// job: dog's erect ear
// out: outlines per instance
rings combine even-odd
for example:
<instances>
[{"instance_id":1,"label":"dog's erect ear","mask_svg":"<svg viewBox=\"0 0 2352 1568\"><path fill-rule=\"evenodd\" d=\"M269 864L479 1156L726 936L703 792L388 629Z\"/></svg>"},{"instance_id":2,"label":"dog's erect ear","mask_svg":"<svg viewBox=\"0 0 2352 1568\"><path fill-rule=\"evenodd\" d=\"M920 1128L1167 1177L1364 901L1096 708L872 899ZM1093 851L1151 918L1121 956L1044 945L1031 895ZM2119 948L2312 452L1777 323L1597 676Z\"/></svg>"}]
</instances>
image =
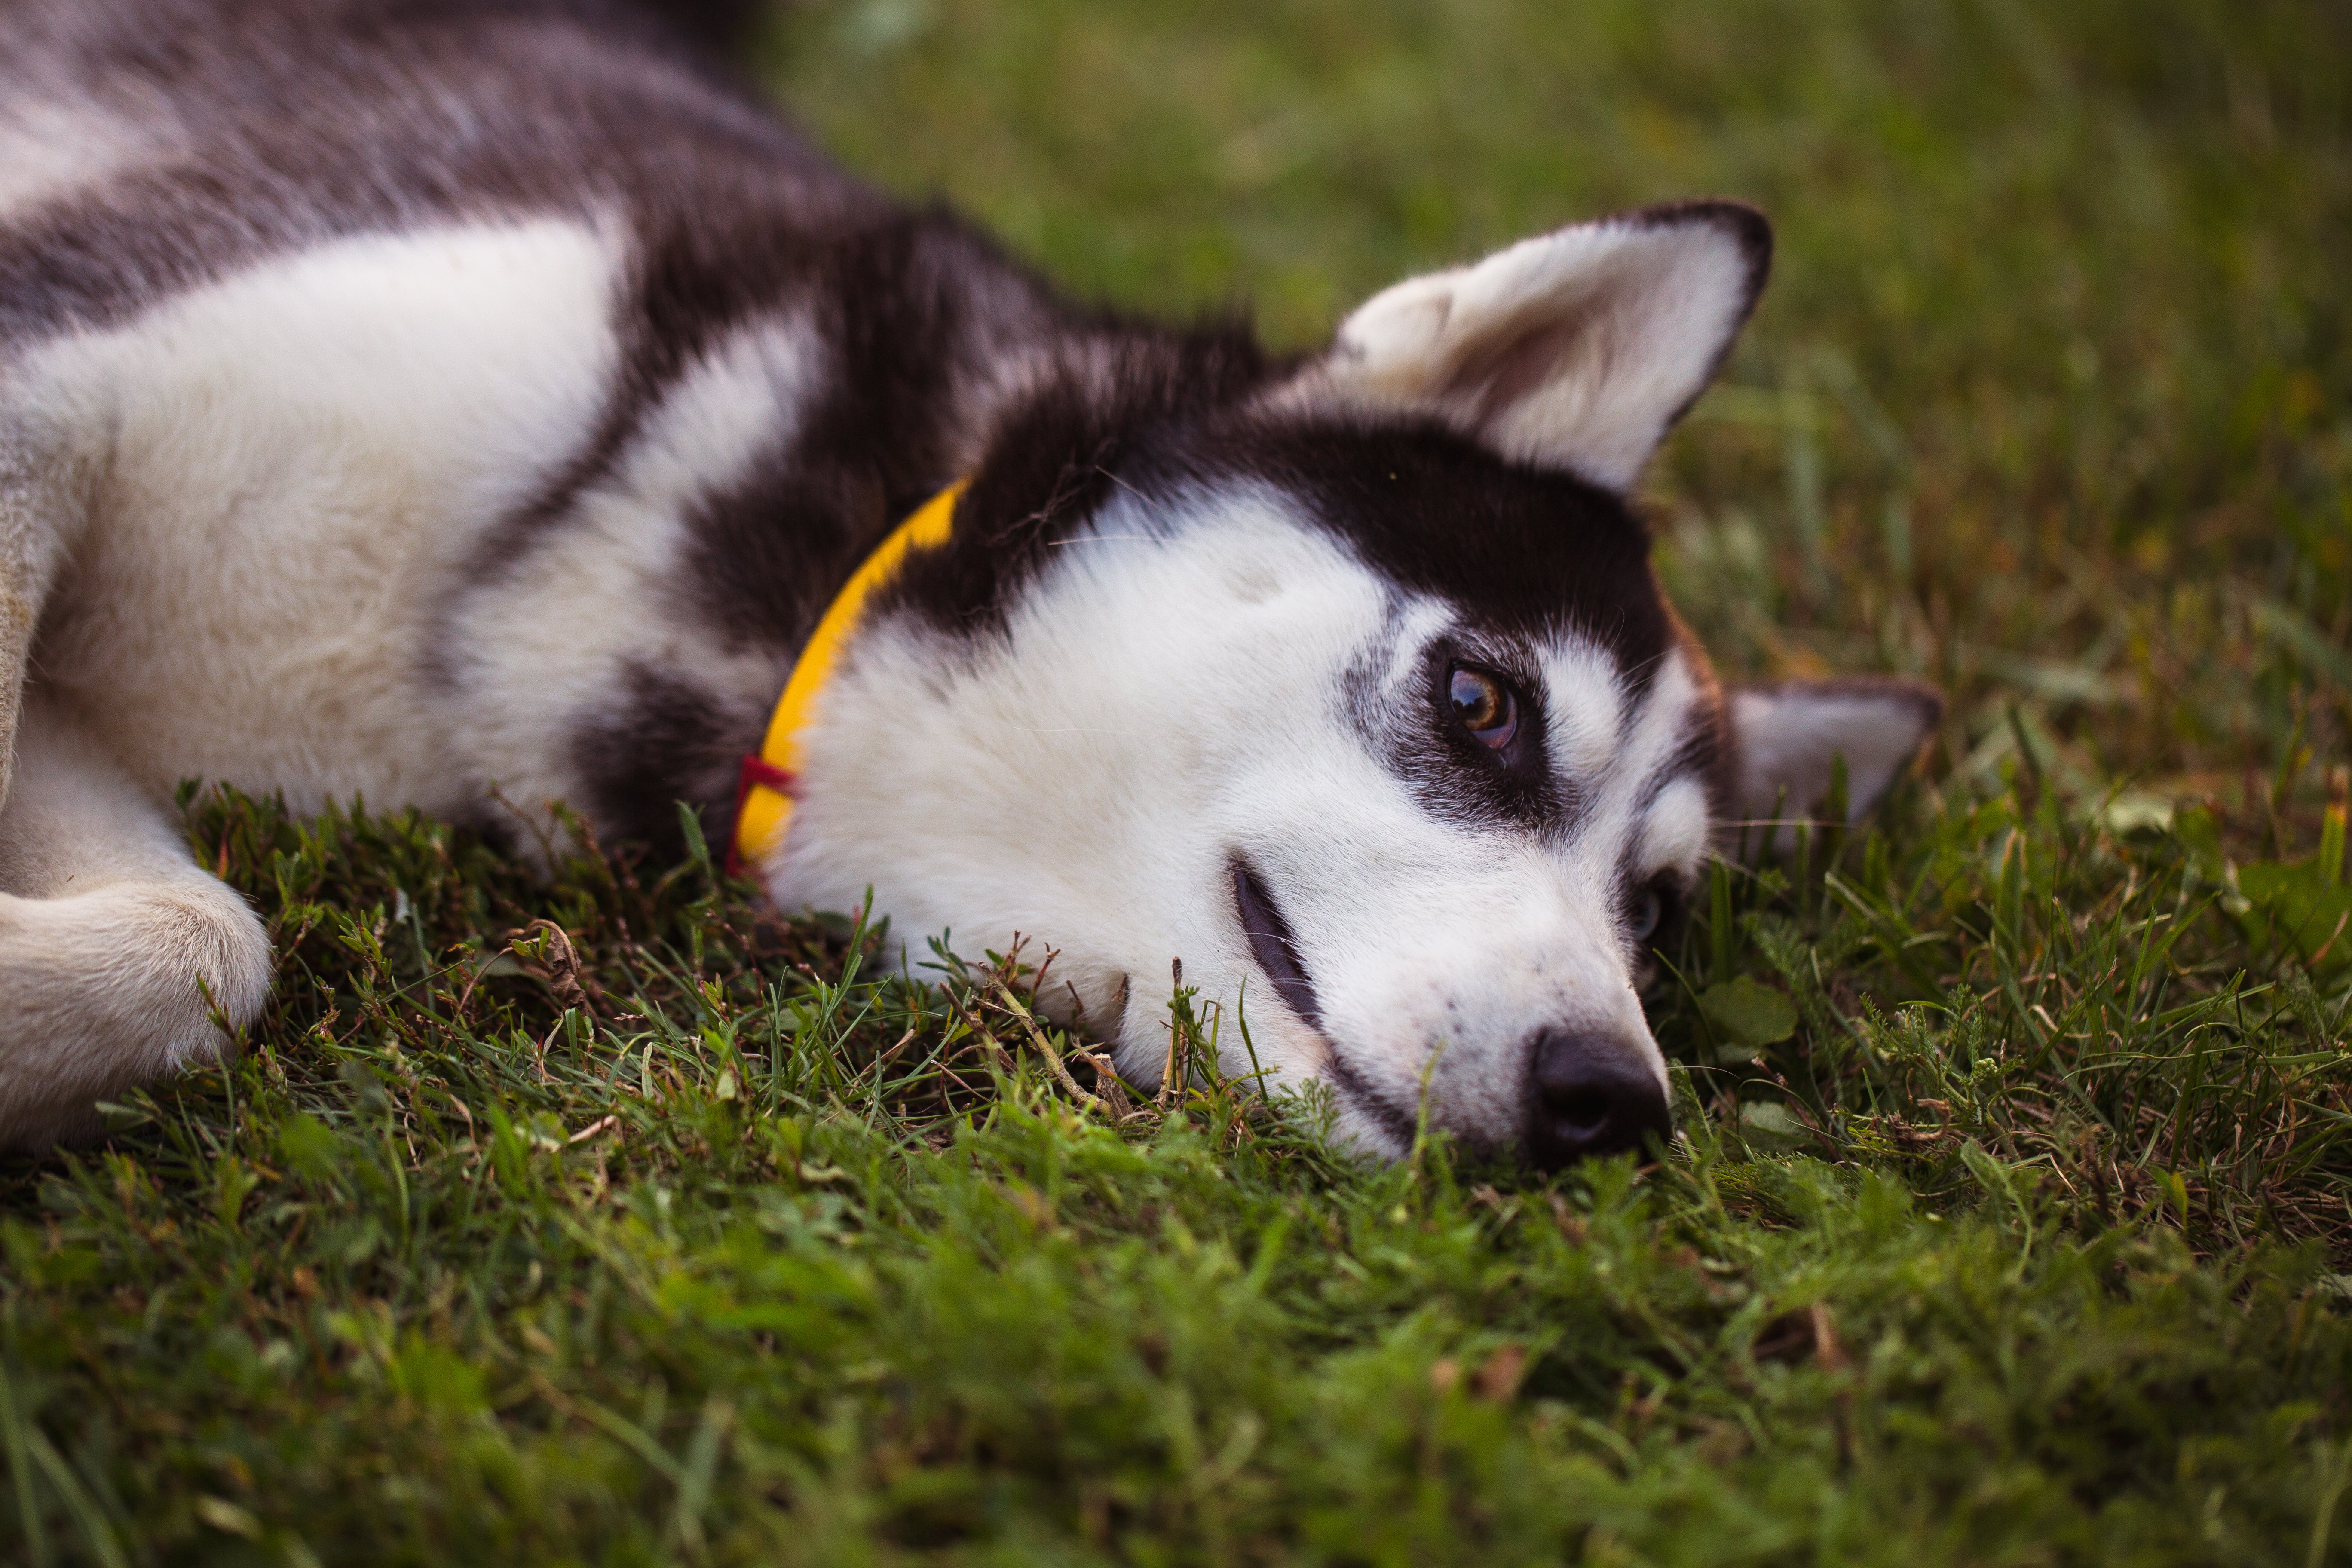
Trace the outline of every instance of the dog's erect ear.
<instances>
[{"instance_id":1,"label":"dog's erect ear","mask_svg":"<svg viewBox=\"0 0 2352 1568\"><path fill-rule=\"evenodd\" d=\"M1730 695L1730 711L1739 760L1737 804L1750 822L1803 818L1819 806L1831 788L1833 758L1843 754L1847 768L1849 820L1858 819L1874 805L1916 755L1942 716L1943 700L1934 689L1906 681L1849 679L1735 689Z\"/></svg>"},{"instance_id":2,"label":"dog's erect ear","mask_svg":"<svg viewBox=\"0 0 2352 1568\"><path fill-rule=\"evenodd\" d=\"M1655 207L1567 228L1513 246L1473 266L1412 279L1378 294L1348 318L1300 390L1358 404L1433 415L1517 460L1563 468L1615 490L1629 489L1665 433L1709 383L1765 284L1771 250L1770 226L1759 212L1736 203L1699 202Z\"/></svg>"}]
</instances>

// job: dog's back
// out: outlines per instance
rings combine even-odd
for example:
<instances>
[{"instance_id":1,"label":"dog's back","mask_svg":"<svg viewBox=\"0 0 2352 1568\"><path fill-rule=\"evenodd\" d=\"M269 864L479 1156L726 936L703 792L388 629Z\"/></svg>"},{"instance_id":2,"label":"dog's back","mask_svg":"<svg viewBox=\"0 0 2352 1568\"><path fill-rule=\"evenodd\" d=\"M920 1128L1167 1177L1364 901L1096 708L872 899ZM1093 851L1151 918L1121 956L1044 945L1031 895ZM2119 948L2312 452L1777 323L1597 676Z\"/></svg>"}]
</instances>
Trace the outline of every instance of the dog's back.
<instances>
[{"instance_id":1,"label":"dog's back","mask_svg":"<svg viewBox=\"0 0 2352 1568\"><path fill-rule=\"evenodd\" d=\"M905 508L972 461L996 377L1062 331L1047 296L950 218L903 210L830 167L659 15L592 4L37 3L0 11L0 54L13 62L0 140L0 346L18 419L48 424L46 472L101 471L44 604L40 668L150 789L194 773L284 793L306 808L360 794L480 820L491 784L530 813L550 799L576 802L613 833L672 839L677 798L724 807L734 765L832 584ZM801 495L772 493L783 439Z\"/></svg>"},{"instance_id":2,"label":"dog's back","mask_svg":"<svg viewBox=\"0 0 2352 1568\"><path fill-rule=\"evenodd\" d=\"M116 322L173 291L266 256L352 233L539 214L586 216L620 207L650 228L688 217L706 226L735 220L771 225L787 212L812 228L873 218L884 205L814 153L711 61L691 35L634 7L589 4L403 4L383 0L16 0L0 11L0 212L15 220L0 258L0 333L12 341L63 326Z\"/></svg>"}]
</instances>

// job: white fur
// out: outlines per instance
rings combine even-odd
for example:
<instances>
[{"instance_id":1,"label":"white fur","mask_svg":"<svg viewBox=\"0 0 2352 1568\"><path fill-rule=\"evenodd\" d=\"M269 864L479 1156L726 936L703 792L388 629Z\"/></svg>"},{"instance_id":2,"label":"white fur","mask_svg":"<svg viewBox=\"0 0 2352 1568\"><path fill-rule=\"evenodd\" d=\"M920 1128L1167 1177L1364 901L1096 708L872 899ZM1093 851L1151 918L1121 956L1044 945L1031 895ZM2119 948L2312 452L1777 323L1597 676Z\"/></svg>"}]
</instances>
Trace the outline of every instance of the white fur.
<instances>
[{"instance_id":1,"label":"white fur","mask_svg":"<svg viewBox=\"0 0 2352 1568\"><path fill-rule=\"evenodd\" d=\"M15 791L0 816L0 1147L24 1146L96 1129L94 1102L216 1054L225 1041L211 1016L215 1008L234 1028L252 1021L266 999L271 967L268 934L241 900L193 862L174 812L152 800L53 703L30 703L18 737L20 769Z\"/></svg>"},{"instance_id":2,"label":"white fur","mask_svg":"<svg viewBox=\"0 0 2352 1568\"><path fill-rule=\"evenodd\" d=\"M546 804L576 799L578 784L565 742L579 716L609 702L628 660L691 668L713 694L765 714L790 671L772 651L736 649L672 605L646 602L653 585L669 579L687 542L681 516L704 495L729 488L761 456L787 445L819 367L805 322L756 322L721 343L682 378L619 464L614 477L585 495L558 549L533 552L506 578L471 601L451 640L467 651L459 674L469 697L453 717L458 748L469 761L477 785L495 784L503 799L543 826Z\"/></svg>"},{"instance_id":3,"label":"white fur","mask_svg":"<svg viewBox=\"0 0 2352 1568\"><path fill-rule=\"evenodd\" d=\"M1373 406L1425 410L1486 439L1507 457L1566 468L1611 489L1628 489L1673 421L1700 391L1745 318L1753 282L1738 234L1720 220L1696 215L1676 219L1610 220L1576 226L1511 247L1473 266L1414 278L1380 293L1348 318L1318 372L1331 392Z\"/></svg>"},{"instance_id":4,"label":"white fur","mask_svg":"<svg viewBox=\"0 0 2352 1568\"><path fill-rule=\"evenodd\" d=\"M116 171L140 163L157 151L161 138L137 130L133 122L117 115L91 113L84 107L26 97L0 102L0 216L32 207Z\"/></svg>"},{"instance_id":5,"label":"white fur","mask_svg":"<svg viewBox=\"0 0 2352 1568\"><path fill-rule=\"evenodd\" d=\"M171 302L120 330L62 338L33 353L8 383L8 403L44 426L35 458L53 474L47 522L67 562L44 605L40 675L135 779L158 795L194 774L285 794L301 810L359 795L450 813L469 807L468 775L415 670L422 630L480 527L521 502L551 455L573 447L594 421L615 347L606 320L615 247L590 228L544 222L346 240L247 271Z\"/></svg>"},{"instance_id":6,"label":"white fur","mask_svg":"<svg viewBox=\"0 0 2352 1568\"><path fill-rule=\"evenodd\" d=\"M167 802L178 780L199 774L286 795L303 810L354 796L456 813L476 805L467 732L417 668L421 635L482 528L516 506L593 423L616 350L606 319L618 258L609 239L582 226L541 223L350 239L247 270L109 331L54 339L0 369L0 753L19 766L0 826L0 1146L44 1140L89 1126L89 1102L219 1048L196 982L204 978L233 1025L251 1018L268 984L268 947L249 910L190 861ZM630 597L570 602L576 626L646 626L646 584L633 581ZM25 686L26 645L38 619L37 678Z\"/></svg>"},{"instance_id":7,"label":"white fur","mask_svg":"<svg viewBox=\"0 0 2352 1568\"><path fill-rule=\"evenodd\" d=\"M1712 820L1694 816L1694 807L1705 810L1700 781L1685 776L1664 792L1655 786L1674 762L1704 697L1687 653L1676 647L1660 663L1640 703L1602 764L1589 764L1570 774L1587 798L1581 832L1620 850L1633 850L1634 876L1643 880L1663 871L1694 872L1708 847Z\"/></svg>"},{"instance_id":8,"label":"white fur","mask_svg":"<svg viewBox=\"0 0 2352 1568\"><path fill-rule=\"evenodd\" d=\"M618 361L610 308L625 258L595 226L544 221L349 238L248 268L104 331L68 334L0 365L0 760L16 754L25 773L1 822L0 1042L0 1146L88 1125L87 1102L218 1047L218 1037L189 1000L200 973L239 1024L260 1004L268 958L249 913L180 849L166 804L178 780L196 775L284 795L300 810L353 798L469 816L492 787L530 813L579 791L563 740L581 713L609 701L627 658L681 661L721 695L764 711L786 673L776 654L734 651L662 598L684 542L681 513L788 438L816 368L804 323L759 321L719 343L683 376L549 548L529 549L486 582L469 568L488 528L520 507L595 427ZM425 657L440 616L459 656L440 671ZM23 679L37 621L37 678ZM83 868L73 836L97 840ZM16 720L26 689L39 717Z\"/></svg>"},{"instance_id":9,"label":"white fur","mask_svg":"<svg viewBox=\"0 0 2352 1568\"><path fill-rule=\"evenodd\" d=\"M1848 773L1847 820L1860 820L1912 762L1936 719L1937 704L1919 689L1894 684L1797 682L1779 687L1743 689L1731 694L1732 722L1740 738L1741 770L1737 787L1739 805L1751 823L1803 817L1821 805L1831 785L1834 757L1843 756Z\"/></svg>"},{"instance_id":10,"label":"white fur","mask_svg":"<svg viewBox=\"0 0 2352 1568\"><path fill-rule=\"evenodd\" d=\"M871 883L877 903L911 933L952 925L960 951L1003 946L1017 932L1058 950L1048 992L1116 1036L1124 1069L1155 1080L1164 1054L1170 957L1232 1017L1243 996L1259 1064L1295 1081L1322 1073L1339 1051L1354 1077L1410 1119L1430 1051L1438 1047L1436 1119L1490 1147L1508 1144L1523 1122L1527 1042L1540 1028L1567 1026L1611 1040L1664 1080L1633 986L1635 953L1617 924L1616 866L1630 847L1650 866L1694 868L1706 844L1677 796L1662 831L1638 803L1697 697L1676 654L1626 727L1583 722L1628 700L1601 655L1572 640L1544 651L1548 679L1578 691L1554 712L1556 731L1578 733L1570 773L1593 808L1567 840L1436 818L1351 729L1341 706L1347 672L1376 658L1392 699L1410 704L1428 638L1461 626L1453 607L1423 600L1391 614L1391 586L1266 489L1199 495L1174 521L1123 500L1066 547L997 644L971 649L893 624L861 636L804 737L803 801L770 884L780 904L851 908ZM1290 1012L1256 968L1236 920L1226 867L1237 849L1259 869L1286 911L1325 1011L1320 1033ZM1393 1130L1342 1099L1347 1131L1364 1146L1396 1153ZM1248 1067L1237 1030L1227 1026L1228 1070Z\"/></svg>"},{"instance_id":11,"label":"white fur","mask_svg":"<svg viewBox=\"0 0 2352 1568\"><path fill-rule=\"evenodd\" d=\"M12 0L7 56L0 58L0 219L92 185L113 174L148 164L185 146L177 114L168 97L134 72L108 80L101 94L92 92L84 60L91 50L89 18L73 0Z\"/></svg>"}]
</instances>

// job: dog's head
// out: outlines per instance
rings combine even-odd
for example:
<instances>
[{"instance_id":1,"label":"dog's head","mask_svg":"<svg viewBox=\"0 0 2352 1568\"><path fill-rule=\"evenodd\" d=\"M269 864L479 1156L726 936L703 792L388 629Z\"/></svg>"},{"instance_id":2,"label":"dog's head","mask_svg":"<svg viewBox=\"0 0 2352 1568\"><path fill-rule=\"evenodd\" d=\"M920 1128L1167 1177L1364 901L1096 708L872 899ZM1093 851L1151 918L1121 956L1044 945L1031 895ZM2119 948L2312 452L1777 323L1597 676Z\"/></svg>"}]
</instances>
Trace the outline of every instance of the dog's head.
<instances>
[{"instance_id":1,"label":"dog's head","mask_svg":"<svg viewBox=\"0 0 2352 1568\"><path fill-rule=\"evenodd\" d=\"M965 952L1024 936L1055 952L1044 996L1116 1043L1123 1070L1154 1082L1165 1059L1170 961L1223 1009L1228 1067L1329 1082L1347 1133L1370 1151L1401 1153L1423 1113L1471 1146L1549 1166L1668 1132L1666 1073L1636 992L1729 821L1818 802L1842 753L1854 811L1865 810L1912 757L1938 710L1932 692L1863 682L1727 693L1660 592L1628 493L1660 439L1710 381L1765 281L1769 229L1748 208L1706 203L1579 226L1384 291L1349 317L1325 355L1276 372L1206 346L1101 371L1140 411L1109 432L1049 398L1007 426L968 496L955 544L913 564L875 607L806 739L802 806L771 882L782 901L847 907L868 887L903 931L940 931Z\"/></svg>"}]
</instances>

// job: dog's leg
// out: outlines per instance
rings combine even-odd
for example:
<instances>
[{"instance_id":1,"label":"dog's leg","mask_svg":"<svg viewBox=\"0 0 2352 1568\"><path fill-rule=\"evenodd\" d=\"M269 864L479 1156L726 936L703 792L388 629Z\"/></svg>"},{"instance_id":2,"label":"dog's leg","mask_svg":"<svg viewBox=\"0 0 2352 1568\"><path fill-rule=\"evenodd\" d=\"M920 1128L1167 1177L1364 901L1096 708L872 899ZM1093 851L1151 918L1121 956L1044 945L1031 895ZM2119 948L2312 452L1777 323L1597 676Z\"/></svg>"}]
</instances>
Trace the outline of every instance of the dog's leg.
<instances>
[{"instance_id":1,"label":"dog's leg","mask_svg":"<svg viewBox=\"0 0 2352 1568\"><path fill-rule=\"evenodd\" d=\"M226 1042L212 1014L241 1027L259 1013L269 984L272 955L262 923L236 893L197 866L170 810L145 795L86 737L60 707L35 690L20 715L16 789L0 814L0 1148L35 1149L99 1131L93 1102L189 1065L215 1058Z\"/></svg>"}]
</instances>

